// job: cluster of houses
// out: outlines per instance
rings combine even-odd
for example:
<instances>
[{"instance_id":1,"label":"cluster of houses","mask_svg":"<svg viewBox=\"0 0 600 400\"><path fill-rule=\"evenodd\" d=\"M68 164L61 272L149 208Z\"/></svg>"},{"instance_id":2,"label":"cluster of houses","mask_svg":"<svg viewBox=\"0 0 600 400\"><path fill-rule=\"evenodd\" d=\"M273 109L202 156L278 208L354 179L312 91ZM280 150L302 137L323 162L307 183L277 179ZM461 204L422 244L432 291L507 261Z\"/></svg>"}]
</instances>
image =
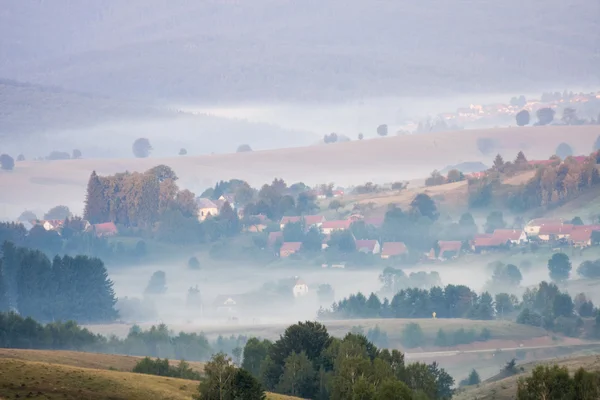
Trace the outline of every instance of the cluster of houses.
<instances>
[{"instance_id":1,"label":"cluster of houses","mask_svg":"<svg viewBox=\"0 0 600 400\"><path fill-rule=\"evenodd\" d=\"M108 237L118 235L118 228L113 222L109 222L97 224L90 224L90 221L80 219L71 222L79 224L77 230L88 232L93 232L98 237ZM41 226L47 231L52 231L56 232L60 235L65 226L65 220L59 219L54 220L36 220L20 222L29 233L34 226Z\"/></svg>"},{"instance_id":2,"label":"cluster of houses","mask_svg":"<svg viewBox=\"0 0 600 400\"><path fill-rule=\"evenodd\" d=\"M283 230L287 224L294 223L302 223L305 230L316 227L323 233L322 248L324 251L328 246L332 232L350 230L352 223L361 220L366 224L379 228L383 225L384 218L365 218L355 214L344 220L327 220L323 215L291 216L284 216L280 221L280 231L268 233L267 245L273 248L279 244L279 254L281 258L286 258L298 252L302 249L302 242L288 242L284 241ZM400 242L387 242L381 243L377 240L358 240L354 239L356 250L360 252L379 255L383 259L400 256L407 254L407 249L404 243Z\"/></svg>"},{"instance_id":3,"label":"cluster of houses","mask_svg":"<svg viewBox=\"0 0 600 400\"><path fill-rule=\"evenodd\" d=\"M477 253L482 253L501 250L511 247L522 245L532 241L540 243L571 245L575 247L584 248L592 245L592 235L594 231L598 231L600 237L600 225L574 225L559 219L540 218L529 221L523 229L497 229L488 234L477 234L470 240L465 242L457 241L438 241L436 248L432 248L425 258L431 260L444 260L456 257L462 252L467 251ZM352 223L362 219L366 224L379 228L383 225L383 218L364 218L353 216L345 220L337 220L329 221L319 214L308 216L287 216L282 218L280 222L280 231L268 233L267 246L274 248L279 246L279 254L281 258L286 258L302 250L302 242L284 242L283 229L287 224L302 222L305 229L317 226L324 235L322 250L326 249L332 233L336 231L349 230ZM355 240L356 250L363 253L379 255L383 259L389 259L393 257L401 257L408 254L407 246L402 242L381 242L377 240Z\"/></svg>"},{"instance_id":4,"label":"cluster of houses","mask_svg":"<svg viewBox=\"0 0 600 400\"><path fill-rule=\"evenodd\" d=\"M443 120L454 123L463 123L476 121L483 118L509 116L513 116L522 110L526 110L533 114L539 109L548 107L555 110L561 107L568 106L573 107L594 100L600 99L600 92L594 93L582 93L566 98L562 97L557 99L544 101L539 99L530 99L526 100L524 105L504 104L492 104L484 105L472 104L467 107L459 108L454 112L438 114Z\"/></svg>"}]
</instances>

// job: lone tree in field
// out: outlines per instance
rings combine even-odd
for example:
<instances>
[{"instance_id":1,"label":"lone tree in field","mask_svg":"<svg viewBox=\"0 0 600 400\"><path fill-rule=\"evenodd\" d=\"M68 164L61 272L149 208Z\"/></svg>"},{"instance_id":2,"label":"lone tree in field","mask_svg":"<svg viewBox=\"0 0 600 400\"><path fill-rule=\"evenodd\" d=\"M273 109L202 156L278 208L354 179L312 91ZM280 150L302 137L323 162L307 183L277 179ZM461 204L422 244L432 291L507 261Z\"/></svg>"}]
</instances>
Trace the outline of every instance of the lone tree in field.
<instances>
[{"instance_id":1,"label":"lone tree in field","mask_svg":"<svg viewBox=\"0 0 600 400\"><path fill-rule=\"evenodd\" d=\"M529 124L530 122L530 115L529 111L525 110L522 110L516 114L516 122L518 126L524 126Z\"/></svg>"},{"instance_id":2,"label":"lone tree in field","mask_svg":"<svg viewBox=\"0 0 600 400\"><path fill-rule=\"evenodd\" d=\"M178 154L181 156L186 155L187 155L187 150L185 148L181 148Z\"/></svg>"},{"instance_id":3,"label":"lone tree in field","mask_svg":"<svg viewBox=\"0 0 600 400\"><path fill-rule=\"evenodd\" d=\"M563 160L568 157L573 155L573 151L571 147L571 146L566 143L562 142L557 147L555 153L557 155Z\"/></svg>"},{"instance_id":4,"label":"lone tree in field","mask_svg":"<svg viewBox=\"0 0 600 400\"><path fill-rule=\"evenodd\" d=\"M74 149L72 152L72 159L78 159L82 158L82 152L78 149Z\"/></svg>"},{"instance_id":5,"label":"lone tree in field","mask_svg":"<svg viewBox=\"0 0 600 400\"><path fill-rule=\"evenodd\" d=\"M1 155L0 156L0 167L4 170L13 170L14 166L14 159L10 156L7 154L3 154Z\"/></svg>"},{"instance_id":6,"label":"lone tree in field","mask_svg":"<svg viewBox=\"0 0 600 400\"><path fill-rule=\"evenodd\" d=\"M546 107L547 108L542 108L537 111L536 113L538 120L537 125L547 125L551 123L552 122L554 118L555 112L553 109Z\"/></svg>"},{"instance_id":7,"label":"lone tree in field","mask_svg":"<svg viewBox=\"0 0 600 400\"><path fill-rule=\"evenodd\" d=\"M378 135L383 137L388 135L388 128L387 124L382 124L377 127L377 133Z\"/></svg>"},{"instance_id":8,"label":"lone tree in field","mask_svg":"<svg viewBox=\"0 0 600 400\"><path fill-rule=\"evenodd\" d=\"M340 208L344 207L344 204L340 201L336 199L335 199L331 201L328 207L328 208L336 211L337 212Z\"/></svg>"},{"instance_id":9,"label":"lone tree in field","mask_svg":"<svg viewBox=\"0 0 600 400\"><path fill-rule=\"evenodd\" d=\"M359 133L358 136L358 140L362 140L364 139L364 135L361 133ZM600 140L600 135L599 138Z\"/></svg>"},{"instance_id":10,"label":"lone tree in field","mask_svg":"<svg viewBox=\"0 0 600 400\"><path fill-rule=\"evenodd\" d=\"M151 295L157 295L165 293L167 289L166 284L166 275L164 271L157 270L159 271L154 272L149 281L144 293Z\"/></svg>"},{"instance_id":11,"label":"lone tree in field","mask_svg":"<svg viewBox=\"0 0 600 400\"><path fill-rule=\"evenodd\" d=\"M238 153L243 152L251 152L252 150L252 148L247 144L243 144L239 146L238 145L237 151Z\"/></svg>"},{"instance_id":12,"label":"lone tree in field","mask_svg":"<svg viewBox=\"0 0 600 400\"><path fill-rule=\"evenodd\" d=\"M20 162L25 161L25 156L23 154L19 154L17 157L17 161Z\"/></svg>"},{"instance_id":13,"label":"lone tree in field","mask_svg":"<svg viewBox=\"0 0 600 400\"><path fill-rule=\"evenodd\" d=\"M132 146L132 150L135 157L140 158L144 158L148 157L153 149L151 145L149 140L146 138L139 138L134 141L134 142Z\"/></svg>"},{"instance_id":14,"label":"lone tree in field","mask_svg":"<svg viewBox=\"0 0 600 400\"><path fill-rule=\"evenodd\" d=\"M562 253L554 253L548 262L548 267L551 279L555 282L563 282L568 280L572 266L569 258L566 254Z\"/></svg>"}]
</instances>

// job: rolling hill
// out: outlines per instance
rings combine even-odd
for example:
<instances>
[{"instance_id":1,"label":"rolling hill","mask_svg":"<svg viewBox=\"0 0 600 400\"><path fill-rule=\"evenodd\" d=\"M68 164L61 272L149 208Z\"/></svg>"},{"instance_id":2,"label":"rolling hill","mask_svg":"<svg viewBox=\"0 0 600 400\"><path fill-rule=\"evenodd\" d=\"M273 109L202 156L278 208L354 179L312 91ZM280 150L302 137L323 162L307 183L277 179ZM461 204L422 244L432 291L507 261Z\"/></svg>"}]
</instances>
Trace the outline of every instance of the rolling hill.
<instances>
[{"instance_id":1,"label":"rolling hill","mask_svg":"<svg viewBox=\"0 0 600 400\"><path fill-rule=\"evenodd\" d=\"M470 387L461 391L453 397L456 400L505 400L514 399L517 391L517 383L518 379L531 371L536 365L543 364L554 364L567 367L571 373L581 367L589 371L596 371L600 370L600 355L582 355L582 356L553 359L545 361L528 363L521 365L524 369L524 372L516 375L505 378L498 376L493 377L483 382L475 387Z\"/></svg>"},{"instance_id":2,"label":"rolling hill","mask_svg":"<svg viewBox=\"0 0 600 400\"><path fill-rule=\"evenodd\" d=\"M26 81L109 95L132 95L136 97L207 100L306 100L389 95L438 95L442 93L539 90L546 84L560 87L597 83L597 67L599 60L599 3L587 0L534 2L479 0L458 0L450 2L431 0L408 3L383 1L371 2L334 0L326 2L312 0L299 3L291 0L226 1L104 0L83 5L67 0L50 2L23 1L6 3L0 16L0 76Z\"/></svg>"},{"instance_id":3,"label":"rolling hill","mask_svg":"<svg viewBox=\"0 0 600 400\"><path fill-rule=\"evenodd\" d=\"M8 350L0 350L0 398L25 398L78 400L82 399L95 400L107 399L120 400L141 400L154 399L177 400L191 400L193 395L197 393L198 382L195 381L124 372L130 370L129 366L133 357L58 351ZM268 393L267 400L293 400L293 397ZM121 366L119 372L114 369Z\"/></svg>"},{"instance_id":4,"label":"rolling hill","mask_svg":"<svg viewBox=\"0 0 600 400\"><path fill-rule=\"evenodd\" d=\"M12 172L0 171L0 186L13 189L0 192L1 218L16 218L25 208L44 211L58 204L65 204L78 214L82 210L87 180L94 169L101 175L127 171L144 171L158 164L166 164L173 168L180 178L179 185L199 194L218 180L236 178L247 180L251 185L259 186L277 177L293 182L302 181L310 185L328 182L344 185L361 184L368 181L380 183L427 177L432 170L467 161L489 162L499 151L508 161L522 149L529 159L547 159L561 142L568 141L577 154L590 154L598 132L596 126L549 126L541 127L490 129L400 136L348 142L329 145L215 155L135 159L87 159L60 161L18 162ZM479 138L491 138L495 147L490 153L482 154L478 149L477 142Z\"/></svg>"}]
</instances>

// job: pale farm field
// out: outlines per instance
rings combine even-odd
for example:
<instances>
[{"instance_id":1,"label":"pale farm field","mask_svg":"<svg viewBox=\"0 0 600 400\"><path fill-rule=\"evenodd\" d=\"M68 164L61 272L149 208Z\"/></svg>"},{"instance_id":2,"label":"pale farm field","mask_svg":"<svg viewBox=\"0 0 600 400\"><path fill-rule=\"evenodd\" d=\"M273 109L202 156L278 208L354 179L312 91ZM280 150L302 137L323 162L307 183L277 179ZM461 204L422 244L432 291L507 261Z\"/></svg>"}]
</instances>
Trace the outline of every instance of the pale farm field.
<instances>
[{"instance_id":1,"label":"pale farm field","mask_svg":"<svg viewBox=\"0 0 600 400\"><path fill-rule=\"evenodd\" d=\"M198 193L218 180L234 178L244 179L254 186L259 186L277 176L289 182L302 181L310 185L331 182L346 186L370 181L380 183L424 178L433 170L468 161L480 161L489 165L497 152L501 153L505 159L513 159L521 149L529 159L546 159L553 154L558 144L564 141L569 143L577 154L589 154L599 133L597 126L550 126L546 127L502 128L399 136L347 142L328 145L259 151L246 153L137 159L88 159L57 161L28 161L17 163L13 172L0 171L0 218L15 218L25 209L44 211L57 204L65 204L78 214L82 211L87 180L93 170L102 175L126 171L144 171L158 164L166 164L173 168L180 177L179 185ZM494 142L494 149L486 156L477 149L478 138L491 138Z\"/></svg>"}]
</instances>

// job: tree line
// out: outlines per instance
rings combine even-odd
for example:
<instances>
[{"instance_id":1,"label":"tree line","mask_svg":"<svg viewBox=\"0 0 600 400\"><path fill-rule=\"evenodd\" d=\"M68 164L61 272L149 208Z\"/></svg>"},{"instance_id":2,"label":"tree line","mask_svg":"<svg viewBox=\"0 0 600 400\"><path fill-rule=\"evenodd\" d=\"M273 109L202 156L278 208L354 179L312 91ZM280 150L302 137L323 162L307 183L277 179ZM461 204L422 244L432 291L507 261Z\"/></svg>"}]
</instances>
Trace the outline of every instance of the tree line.
<instances>
[{"instance_id":1,"label":"tree line","mask_svg":"<svg viewBox=\"0 0 600 400\"><path fill-rule=\"evenodd\" d=\"M40 321L73 320L88 323L110 322L117 318L117 313L114 307L116 300L112 282L109 278L104 264L100 259L83 256L56 256L52 261L42 252L25 248L19 248L10 242L4 242L1 248L2 257L0 261L0 311L17 310L21 315L34 318Z\"/></svg>"},{"instance_id":2,"label":"tree line","mask_svg":"<svg viewBox=\"0 0 600 400\"><path fill-rule=\"evenodd\" d=\"M377 400L382 399L448 399L452 397L453 378L435 363L429 365L422 363L405 364L404 354L396 350L380 350L362 334L349 333L342 339L331 337L324 326L320 323L308 321L289 326L276 342L254 338L249 340L244 348L242 367L247 370L261 382L268 390L278 393L314 399L330 399L339 400L355 398Z\"/></svg>"},{"instance_id":3,"label":"tree line","mask_svg":"<svg viewBox=\"0 0 600 400\"><path fill-rule=\"evenodd\" d=\"M144 330L135 325L131 328L126 337L120 338L113 336L106 337L98 334L94 334L87 329L80 326L75 321L40 323L30 317L24 317L13 312L0 313L0 347L5 348L52 350L72 350L136 356L146 356L179 360L206 361L210 359L211 355L221 352L237 356L236 363L240 363L242 350L247 340L245 336L221 336L210 342L204 334L181 332L175 335L164 323Z\"/></svg>"}]
</instances>

